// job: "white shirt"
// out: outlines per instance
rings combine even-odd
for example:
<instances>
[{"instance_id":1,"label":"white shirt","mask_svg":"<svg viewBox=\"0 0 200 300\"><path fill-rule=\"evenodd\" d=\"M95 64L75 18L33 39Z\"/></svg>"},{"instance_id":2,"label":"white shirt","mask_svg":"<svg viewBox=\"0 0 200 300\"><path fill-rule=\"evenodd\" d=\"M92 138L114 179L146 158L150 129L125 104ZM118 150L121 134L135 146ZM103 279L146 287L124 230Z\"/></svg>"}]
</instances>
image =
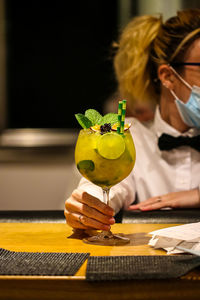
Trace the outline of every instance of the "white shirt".
<instances>
[{"instance_id":1,"label":"white shirt","mask_svg":"<svg viewBox=\"0 0 200 300\"><path fill-rule=\"evenodd\" d=\"M137 194L137 201L140 202L155 196L160 196L168 193L194 189L199 187L200 181L200 152L187 146L182 146L169 151L161 151L158 147L158 138L164 133L174 136L195 136L200 134L200 130L196 128L192 128L183 134L172 127L162 119L158 108L157 106L154 121L150 127L145 126L136 119L132 118L126 121L133 123L130 129L133 138L136 150L136 162L133 170L129 176L121 182L111 188L110 195L110 201L109 205L117 212L122 208L126 209L129 205L135 201ZM91 183L87 180L83 178L80 182L79 187L102 200L102 192L101 188Z\"/></svg>"}]
</instances>

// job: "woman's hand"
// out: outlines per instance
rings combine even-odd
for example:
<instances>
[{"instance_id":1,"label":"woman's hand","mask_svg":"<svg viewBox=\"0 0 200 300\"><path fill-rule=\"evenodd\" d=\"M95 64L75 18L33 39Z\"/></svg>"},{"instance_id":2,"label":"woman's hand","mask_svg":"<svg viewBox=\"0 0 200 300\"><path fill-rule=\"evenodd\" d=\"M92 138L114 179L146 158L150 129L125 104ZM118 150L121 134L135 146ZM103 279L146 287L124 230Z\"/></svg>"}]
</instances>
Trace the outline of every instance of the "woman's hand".
<instances>
[{"instance_id":1,"label":"woman's hand","mask_svg":"<svg viewBox=\"0 0 200 300\"><path fill-rule=\"evenodd\" d=\"M110 230L110 225L114 224L115 222L113 209L98 199L92 196L86 192L78 189L76 189L66 201L65 204L65 211L64 213L66 218L67 224L74 228L85 229L92 229L90 228L102 230L106 231Z\"/></svg>"},{"instance_id":2,"label":"woman's hand","mask_svg":"<svg viewBox=\"0 0 200 300\"><path fill-rule=\"evenodd\" d=\"M129 206L128 210L142 210L140 211L158 210L164 208L200 208L200 198L199 191L198 189L195 189L187 191L175 192L171 193L160 196L150 198L145 201L138 204Z\"/></svg>"}]
</instances>

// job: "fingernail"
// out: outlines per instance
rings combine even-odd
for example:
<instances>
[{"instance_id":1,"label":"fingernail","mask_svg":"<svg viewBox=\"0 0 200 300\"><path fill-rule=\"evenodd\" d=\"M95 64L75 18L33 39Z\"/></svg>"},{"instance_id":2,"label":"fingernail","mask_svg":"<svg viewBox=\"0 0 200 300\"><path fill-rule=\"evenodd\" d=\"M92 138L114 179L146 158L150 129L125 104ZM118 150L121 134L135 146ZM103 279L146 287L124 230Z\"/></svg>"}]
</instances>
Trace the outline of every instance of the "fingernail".
<instances>
[{"instance_id":1,"label":"fingernail","mask_svg":"<svg viewBox=\"0 0 200 300\"><path fill-rule=\"evenodd\" d=\"M114 224L115 223L115 219L114 218L110 218L109 221L110 224Z\"/></svg>"}]
</instances>

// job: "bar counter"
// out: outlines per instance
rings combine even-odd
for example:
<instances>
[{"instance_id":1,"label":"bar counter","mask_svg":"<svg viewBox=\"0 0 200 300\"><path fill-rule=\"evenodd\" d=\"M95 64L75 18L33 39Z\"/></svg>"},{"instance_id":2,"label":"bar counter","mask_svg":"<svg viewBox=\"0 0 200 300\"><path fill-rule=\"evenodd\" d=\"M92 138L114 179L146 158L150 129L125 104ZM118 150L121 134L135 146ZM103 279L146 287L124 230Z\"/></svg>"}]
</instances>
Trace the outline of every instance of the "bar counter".
<instances>
[{"instance_id":1,"label":"bar counter","mask_svg":"<svg viewBox=\"0 0 200 300\"><path fill-rule=\"evenodd\" d=\"M178 279L158 280L130 280L112 281L90 282L85 280L87 261L85 262L74 276L16 276L0 275L0 299L4 300L9 299L92 299L123 299L182 299L200 299L200 270L196 269ZM149 246L148 243L150 236L148 233L154 230L176 225L177 224L116 224L112 226L112 230L115 234L121 232L132 236L130 244L123 246L101 246L85 244L81 239L74 238L72 229L64 223L35 223L5 222L0 224L0 230L1 242L0 247L11 251L28 252L75 252L90 253L91 256L146 255L166 255L166 252L162 250L156 250Z\"/></svg>"}]
</instances>

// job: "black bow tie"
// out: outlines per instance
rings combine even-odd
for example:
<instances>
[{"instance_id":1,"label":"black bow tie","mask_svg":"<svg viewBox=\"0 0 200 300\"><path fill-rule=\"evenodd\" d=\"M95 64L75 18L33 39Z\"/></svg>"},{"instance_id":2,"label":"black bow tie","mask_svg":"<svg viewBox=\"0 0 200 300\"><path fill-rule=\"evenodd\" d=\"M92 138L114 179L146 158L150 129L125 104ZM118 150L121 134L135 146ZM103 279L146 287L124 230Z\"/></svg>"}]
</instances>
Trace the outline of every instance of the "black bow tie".
<instances>
[{"instance_id":1,"label":"black bow tie","mask_svg":"<svg viewBox=\"0 0 200 300\"><path fill-rule=\"evenodd\" d=\"M200 135L192 137L183 137L185 136L174 137L167 134L162 134L158 140L158 145L161 151L162 150L168 150L166 151L182 146L189 146L197 150L198 151L200 151Z\"/></svg>"}]
</instances>

